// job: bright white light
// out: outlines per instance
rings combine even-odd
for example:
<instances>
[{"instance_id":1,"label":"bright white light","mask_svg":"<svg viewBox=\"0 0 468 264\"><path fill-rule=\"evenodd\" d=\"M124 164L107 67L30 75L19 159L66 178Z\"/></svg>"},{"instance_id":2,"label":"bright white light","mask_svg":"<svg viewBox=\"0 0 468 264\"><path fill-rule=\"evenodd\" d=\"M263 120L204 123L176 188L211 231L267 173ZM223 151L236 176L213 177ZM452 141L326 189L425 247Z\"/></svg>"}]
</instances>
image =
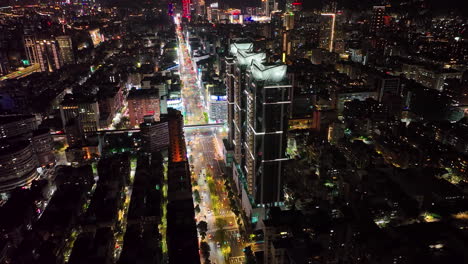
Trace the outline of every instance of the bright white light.
<instances>
[{"instance_id":1,"label":"bright white light","mask_svg":"<svg viewBox=\"0 0 468 264\"><path fill-rule=\"evenodd\" d=\"M233 56L237 55L237 54L239 50L250 51L253 49L253 43L234 43L230 45L230 52Z\"/></svg>"},{"instance_id":2,"label":"bright white light","mask_svg":"<svg viewBox=\"0 0 468 264\"><path fill-rule=\"evenodd\" d=\"M329 52L333 52L334 32L335 34L335 19L336 15L333 13L323 13L320 15L325 16L331 16L332 18L331 36L330 41L329 48Z\"/></svg>"},{"instance_id":3,"label":"bright white light","mask_svg":"<svg viewBox=\"0 0 468 264\"><path fill-rule=\"evenodd\" d=\"M240 65L251 65L252 63L252 61L260 62L260 63L265 61L266 57L266 54L264 53L252 53L241 50L239 50L237 54L238 54L237 58Z\"/></svg>"},{"instance_id":4,"label":"bright white light","mask_svg":"<svg viewBox=\"0 0 468 264\"><path fill-rule=\"evenodd\" d=\"M280 65L272 65L266 66L254 60L251 69L252 74L255 80L266 81L275 82L279 82L285 79L287 68L287 66L282 64Z\"/></svg>"}]
</instances>

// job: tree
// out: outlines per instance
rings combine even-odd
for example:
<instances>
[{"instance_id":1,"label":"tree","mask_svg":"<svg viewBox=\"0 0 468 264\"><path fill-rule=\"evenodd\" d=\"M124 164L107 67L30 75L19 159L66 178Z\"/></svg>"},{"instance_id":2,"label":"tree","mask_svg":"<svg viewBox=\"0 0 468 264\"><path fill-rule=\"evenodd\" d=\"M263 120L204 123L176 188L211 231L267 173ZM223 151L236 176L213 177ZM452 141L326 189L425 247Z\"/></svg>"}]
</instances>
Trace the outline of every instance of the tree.
<instances>
[{"instance_id":1,"label":"tree","mask_svg":"<svg viewBox=\"0 0 468 264\"><path fill-rule=\"evenodd\" d=\"M61 141L54 141L53 145L54 149L58 151L64 148L65 146L65 144Z\"/></svg>"},{"instance_id":2,"label":"tree","mask_svg":"<svg viewBox=\"0 0 468 264\"><path fill-rule=\"evenodd\" d=\"M200 244L200 250L202 255L205 259L205 261L209 261L210 254L210 250L211 250L207 242L203 241Z\"/></svg>"},{"instance_id":3,"label":"tree","mask_svg":"<svg viewBox=\"0 0 468 264\"><path fill-rule=\"evenodd\" d=\"M224 229L226 227L228 223L226 219L222 218L217 218L215 222L216 227L219 229Z\"/></svg>"},{"instance_id":4,"label":"tree","mask_svg":"<svg viewBox=\"0 0 468 264\"><path fill-rule=\"evenodd\" d=\"M208 230L208 226L207 222L203 221L200 221L197 225L197 227L203 240L205 239L207 230Z\"/></svg>"},{"instance_id":5,"label":"tree","mask_svg":"<svg viewBox=\"0 0 468 264\"><path fill-rule=\"evenodd\" d=\"M129 117L125 116L123 116L120 120L115 126L116 129L124 129L129 127L130 125L130 121Z\"/></svg>"},{"instance_id":6,"label":"tree","mask_svg":"<svg viewBox=\"0 0 468 264\"><path fill-rule=\"evenodd\" d=\"M221 249L221 251L226 260L227 260L231 252L231 247L228 245L223 245Z\"/></svg>"},{"instance_id":7,"label":"tree","mask_svg":"<svg viewBox=\"0 0 468 264\"><path fill-rule=\"evenodd\" d=\"M198 190L195 190L194 193L194 198L197 203L200 203L201 201L200 195Z\"/></svg>"},{"instance_id":8,"label":"tree","mask_svg":"<svg viewBox=\"0 0 468 264\"><path fill-rule=\"evenodd\" d=\"M216 241L220 242L221 243L225 243L223 242L227 240L226 237L227 237L226 230L224 229L218 229L215 233L214 237Z\"/></svg>"}]
</instances>

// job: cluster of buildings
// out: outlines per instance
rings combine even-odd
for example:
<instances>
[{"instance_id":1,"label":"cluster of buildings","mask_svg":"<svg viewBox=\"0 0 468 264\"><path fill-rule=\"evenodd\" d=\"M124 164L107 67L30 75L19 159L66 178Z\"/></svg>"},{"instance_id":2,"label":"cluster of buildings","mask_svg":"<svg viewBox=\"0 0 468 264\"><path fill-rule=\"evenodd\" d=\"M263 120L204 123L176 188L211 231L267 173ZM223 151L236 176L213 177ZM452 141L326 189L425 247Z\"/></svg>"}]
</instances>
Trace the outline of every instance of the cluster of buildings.
<instances>
[{"instance_id":1,"label":"cluster of buildings","mask_svg":"<svg viewBox=\"0 0 468 264\"><path fill-rule=\"evenodd\" d=\"M193 75L200 85L208 122L225 122L227 130L224 146L226 173L245 221L246 259L262 263L462 263L466 258L467 239L468 145L468 52L467 19L460 16L428 16L426 5L410 0L394 6L386 2L360 9L339 6L336 1L326 1L321 8L311 11L304 8L306 0L263 0L253 7L231 8L221 2L183 0L169 5L169 15L182 11L184 35L195 67ZM184 118L175 31L170 17L165 14L166 3L143 9L98 7L91 5L68 5L4 8L0 15L0 212L7 216L0 223L0 263L200 263L190 170L183 128Z\"/></svg>"},{"instance_id":2,"label":"cluster of buildings","mask_svg":"<svg viewBox=\"0 0 468 264\"><path fill-rule=\"evenodd\" d=\"M55 156L53 152L54 148L53 141L48 128L43 128L38 125L38 121L34 115L8 115L0 117L1 144L0 167L0 189L2 192L11 190L19 186L27 185L39 177L41 169L55 165Z\"/></svg>"},{"instance_id":3,"label":"cluster of buildings","mask_svg":"<svg viewBox=\"0 0 468 264\"><path fill-rule=\"evenodd\" d=\"M194 7L187 29L191 37L198 36L206 55L212 45L217 52L211 55L212 65L206 73L203 62L197 64L204 76L211 76L224 81L227 103L226 123L228 131L224 144L225 159L237 198L250 224L246 227L255 235L250 246L258 263L370 262L393 263L416 263L422 260L459 261L465 257L461 247L467 243L462 231L466 226L466 190L467 170L466 139L467 62L465 54L468 42L463 25L467 18L443 16L423 19L405 14L407 8L427 8L410 2L397 7L386 4L371 6L365 11L342 8L334 1L327 1L319 11L302 10L300 1L268 1L262 1L260 7L233 9L215 3L205 6L206 15ZM245 19L256 15L269 17L265 19ZM433 236L425 234L434 230Z\"/></svg>"},{"instance_id":4,"label":"cluster of buildings","mask_svg":"<svg viewBox=\"0 0 468 264\"><path fill-rule=\"evenodd\" d=\"M178 72L175 30L159 6L153 7L147 17L140 16L139 10L121 9L134 13L127 18L114 9L63 6L64 17L58 16L46 7L41 8L50 12L50 28L39 33L25 26L23 33L16 32L2 41L9 41L17 39L23 48L24 66L35 67L22 76L10 57L11 64L5 66L0 86L1 95L0 136L0 190L2 201L0 208L2 214L15 216L0 221L0 262L11 263L165 263L196 263L200 262L191 187L191 175L187 157L183 127L182 104ZM26 7L6 11L1 21L3 26L25 20L32 20ZM97 23L103 30L93 29L96 24L88 19L90 14L98 14L106 19ZM65 30L68 35L45 39L39 36L57 36L58 30ZM75 22L61 26L64 21L69 18ZM76 15L68 14L71 8ZM160 18L160 25L154 24Z\"/></svg>"}]
</instances>

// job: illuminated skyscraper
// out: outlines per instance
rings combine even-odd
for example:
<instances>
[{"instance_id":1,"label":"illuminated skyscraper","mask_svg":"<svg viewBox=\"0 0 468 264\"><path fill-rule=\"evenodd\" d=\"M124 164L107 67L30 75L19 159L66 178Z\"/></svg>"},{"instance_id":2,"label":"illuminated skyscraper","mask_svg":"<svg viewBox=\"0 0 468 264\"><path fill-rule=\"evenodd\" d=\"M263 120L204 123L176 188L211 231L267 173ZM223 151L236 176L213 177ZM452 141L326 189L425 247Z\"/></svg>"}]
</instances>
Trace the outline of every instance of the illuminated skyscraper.
<instances>
[{"instance_id":1,"label":"illuminated skyscraper","mask_svg":"<svg viewBox=\"0 0 468 264\"><path fill-rule=\"evenodd\" d=\"M61 68L63 64L62 59L57 43L53 40L41 40L36 42L35 47L37 54L38 61L37 61L40 65L40 70L45 73L46 71L51 72L55 71Z\"/></svg>"},{"instance_id":2,"label":"illuminated skyscraper","mask_svg":"<svg viewBox=\"0 0 468 264\"><path fill-rule=\"evenodd\" d=\"M282 59L283 63L286 62L286 58L290 55L292 51L291 32L294 28L295 18L294 12L290 11L292 12L288 12L284 13L283 22L283 27L284 29L282 33L283 34L282 39Z\"/></svg>"},{"instance_id":3,"label":"illuminated skyscraper","mask_svg":"<svg viewBox=\"0 0 468 264\"><path fill-rule=\"evenodd\" d=\"M39 165L37 158L34 152L32 143L26 140L13 143L6 141L0 142L0 192L11 190L17 187L26 185L30 183L39 176L39 175L36 169Z\"/></svg>"},{"instance_id":4,"label":"illuminated skyscraper","mask_svg":"<svg viewBox=\"0 0 468 264\"><path fill-rule=\"evenodd\" d=\"M215 3L211 3L209 7L207 7L207 15L208 21L213 22L217 22L219 19L219 3L217 2L213 2Z\"/></svg>"},{"instance_id":5,"label":"illuminated skyscraper","mask_svg":"<svg viewBox=\"0 0 468 264\"><path fill-rule=\"evenodd\" d=\"M373 9L372 19L371 20L370 31L374 33L380 32L384 24L385 6L374 6Z\"/></svg>"},{"instance_id":6,"label":"illuminated skyscraper","mask_svg":"<svg viewBox=\"0 0 468 264\"><path fill-rule=\"evenodd\" d=\"M265 16L270 16L271 12L276 11L278 6L275 0L262 0L262 6L263 12Z\"/></svg>"},{"instance_id":7,"label":"illuminated skyscraper","mask_svg":"<svg viewBox=\"0 0 468 264\"><path fill-rule=\"evenodd\" d=\"M73 64L75 63L75 59L73 49L72 41L70 36L59 36L55 38L58 43L60 52L60 53L63 59L63 63L66 64Z\"/></svg>"},{"instance_id":8,"label":"illuminated skyscraper","mask_svg":"<svg viewBox=\"0 0 468 264\"><path fill-rule=\"evenodd\" d=\"M335 33L336 13L323 13L320 15L322 15L320 23L320 28L319 47L323 49L327 50L332 53L334 49Z\"/></svg>"},{"instance_id":9,"label":"illuminated skyscraper","mask_svg":"<svg viewBox=\"0 0 468 264\"><path fill-rule=\"evenodd\" d=\"M144 121L144 116L152 116L156 121L160 121L160 100L159 93L157 89L139 89L141 90L132 89L127 97L128 101L129 116L130 120L130 125L133 127L137 126Z\"/></svg>"},{"instance_id":10,"label":"illuminated skyscraper","mask_svg":"<svg viewBox=\"0 0 468 264\"><path fill-rule=\"evenodd\" d=\"M278 206L283 200L283 181L282 177L284 168L284 163L287 159L285 155L287 144L286 134L289 114L291 106L291 95L292 87L289 83L286 77L287 66L282 64L267 64L254 60L247 74L246 107L246 133L244 145L246 146L245 155L246 160L245 169L246 176L249 189L254 198L255 204L263 206Z\"/></svg>"},{"instance_id":11,"label":"illuminated skyscraper","mask_svg":"<svg viewBox=\"0 0 468 264\"><path fill-rule=\"evenodd\" d=\"M242 206L248 216L261 217L265 207L282 205L283 197L282 189L283 183L283 164L285 160L287 118L289 114L291 103L291 87L286 77L286 64L265 64L266 54L250 52L253 46L250 42L240 44L232 44L230 51L232 58L226 58L227 66L226 84L228 99L228 120L230 131L228 135L234 149L234 163L233 176L238 188L242 193Z\"/></svg>"},{"instance_id":12,"label":"illuminated skyscraper","mask_svg":"<svg viewBox=\"0 0 468 264\"><path fill-rule=\"evenodd\" d=\"M36 38L33 36L29 35L25 35L24 38L24 44L26 56L30 64L38 63L38 57L36 47Z\"/></svg>"},{"instance_id":13,"label":"illuminated skyscraper","mask_svg":"<svg viewBox=\"0 0 468 264\"><path fill-rule=\"evenodd\" d=\"M73 119L78 118L80 128L85 132L90 132L99 130L99 107L97 102L94 98L84 97L79 96L67 95L62 102L60 106L60 110L62 121L63 127L66 128L70 123Z\"/></svg>"}]
</instances>

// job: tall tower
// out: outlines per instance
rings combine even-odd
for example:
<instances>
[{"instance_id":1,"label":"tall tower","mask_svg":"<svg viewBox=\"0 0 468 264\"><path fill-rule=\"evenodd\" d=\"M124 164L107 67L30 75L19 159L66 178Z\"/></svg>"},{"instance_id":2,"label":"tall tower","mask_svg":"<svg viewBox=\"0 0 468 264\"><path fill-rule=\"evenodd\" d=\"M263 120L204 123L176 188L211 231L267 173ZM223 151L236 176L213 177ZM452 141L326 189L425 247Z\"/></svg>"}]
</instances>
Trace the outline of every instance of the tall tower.
<instances>
[{"instance_id":1,"label":"tall tower","mask_svg":"<svg viewBox=\"0 0 468 264\"><path fill-rule=\"evenodd\" d=\"M52 72L57 70L61 68L63 64L60 52L57 43L53 40L42 40L36 41L35 48L37 53L38 61L40 65L40 69L43 73L47 71Z\"/></svg>"},{"instance_id":2,"label":"tall tower","mask_svg":"<svg viewBox=\"0 0 468 264\"><path fill-rule=\"evenodd\" d=\"M336 13L321 13L322 17L320 22L320 26L319 47L327 50L332 53L334 49L335 33Z\"/></svg>"},{"instance_id":3,"label":"tall tower","mask_svg":"<svg viewBox=\"0 0 468 264\"><path fill-rule=\"evenodd\" d=\"M36 39L34 36L30 35L25 35L24 38L24 44L26 56L30 64L38 63L38 57L36 47L35 48L36 43Z\"/></svg>"},{"instance_id":4,"label":"tall tower","mask_svg":"<svg viewBox=\"0 0 468 264\"><path fill-rule=\"evenodd\" d=\"M292 12L288 12L284 13L283 22L283 28L284 28L283 32L282 41L282 62L285 63L286 61L287 56L291 55L292 49L291 34L291 30L295 29L294 28L295 16L294 12L290 11Z\"/></svg>"},{"instance_id":5,"label":"tall tower","mask_svg":"<svg viewBox=\"0 0 468 264\"><path fill-rule=\"evenodd\" d=\"M252 52L253 43L231 44L230 52L232 57L226 59L226 84L228 99L228 120L230 131L229 138L232 142L234 150L234 161L233 176L238 188L242 193L242 206L248 216L260 217L264 212L265 207L282 205L283 197L283 173L284 163L287 159L285 153L287 142L286 137L287 121L291 106L291 93L292 87L287 80L286 73L287 66L283 64L266 64L266 54Z\"/></svg>"},{"instance_id":6,"label":"tall tower","mask_svg":"<svg viewBox=\"0 0 468 264\"><path fill-rule=\"evenodd\" d=\"M277 10L277 7L278 5L275 0L262 0L262 6L263 12L265 16L270 16L272 12Z\"/></svg>"},{"instance_id":7,"label":"tall tower","mask_svg":"<svg viewBox=\"0 0 468 264\"><path fill-rule=\"evenodd\" d=\"M373 8L373 12L371 20L370 31L370 32L375 33L380 32L384 24L385 6L374 6Z\"/></svg>"},{"instance_id":8,"label":"tall tower","mask_svg":"<svg viewBox=\"0 0 468 264\"><path fill-rule=\"evenodd\" d=\"M70 36L59 36L55 38L58 43L60 52L62 56L64 65L65 64L73 64L75 63L75 59L73 49L72 41Z\"/></svg>"}]
</instances>

